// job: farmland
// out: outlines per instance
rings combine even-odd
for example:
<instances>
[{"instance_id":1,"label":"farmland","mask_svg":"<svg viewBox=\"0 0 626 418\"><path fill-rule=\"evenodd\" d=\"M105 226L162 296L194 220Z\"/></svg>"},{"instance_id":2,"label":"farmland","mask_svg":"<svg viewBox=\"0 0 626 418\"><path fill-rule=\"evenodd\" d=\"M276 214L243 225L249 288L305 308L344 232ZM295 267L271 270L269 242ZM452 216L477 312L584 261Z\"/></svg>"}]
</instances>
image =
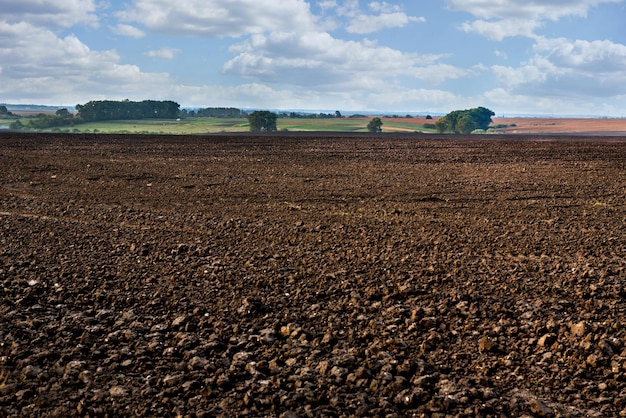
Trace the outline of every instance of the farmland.
<instances>
[{"instance_id":1,"label":"farmland","mask_svg":"<svg viewBox=\"0 0 626 418\"><path fill-rule=\"evenodd\" d=\"M175 135L190 134L241 132L249 131L249 125L246 118L225 118L199 117L174 120L148 120L130 120L91 122L58 128L47 129L46 131L72 133L104 133L127 134L171 134ZM277 124L278 131L322 131L345 132L367 132L367 124L370 118L346 118L330 119L308 118L279 118ZM426 132L434 132L434 129L424 128L423 124L433 121L427 121L422 118L413 118L409 119L391 119L385 120L384 130L390 132L400 131L413 132L419 131ZM0 125L4 124L9 125L11 121L0 121Z\"/></svg>"},{"instance_id":2,"label":"farmland","mask_svg":"<svg viewBox=\"0 0 626 418\"><path fill-rule=\"evenodd\" d=\"M617 416L626 414L626 251L626 137L513 136L469 137L436 135L280 132L272 135L226 134L185 136L0 133L0 408L2 416L457 416Z\"/></svg>"},{"instance_id":3,"label":"farmland","mask_svg":"<svg viewBox=\"0 0 626 418\"><path fill-rule=\"evenodd\" d=\"M82 123L76 125L45 129L48 132L117 134L158 134L173 135L245 132L250 131L247 119L239 118L195 117L191 118L155 120L151 119L110 121ZM520 118L500 117L493 119L492 127L496 127L495 133L523 134L536 133L544 134L551 133L610 135L626 135L626 118L554 118L538 117ZM372 117L317 118L281 118L277 120L277 131L290 132L298 131L309 132L343 132L350 133L367 132L367 124ZM434 124L438 118L428 119L424 116L406 117L381 116L384 133L435 133ZM0 119L0 126L9 126L14 119ZM16 112L26 116L32 116L40 112ZM23 119L23 123L28 127L28 119Z\"/></svg>"}]
</instances>

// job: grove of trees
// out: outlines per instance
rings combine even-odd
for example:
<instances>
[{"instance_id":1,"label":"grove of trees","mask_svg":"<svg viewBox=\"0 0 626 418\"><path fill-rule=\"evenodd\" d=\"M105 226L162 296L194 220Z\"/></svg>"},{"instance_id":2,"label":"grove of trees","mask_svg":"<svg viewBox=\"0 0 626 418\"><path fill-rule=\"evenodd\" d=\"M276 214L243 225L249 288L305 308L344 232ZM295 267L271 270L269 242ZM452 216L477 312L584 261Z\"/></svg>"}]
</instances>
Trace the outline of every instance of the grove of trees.
<instances>
[{"instance_id":1,"label":"grove of trees","mask_svg":"<svg viewBox=\"0 0 626 418\"><path fill-rule=\"evenodd\" d=\"M209 107L207 108L200 108L196 110L189 110L185 109L181 110L181 117L205 117L228 118L244 118L248 116L248 113L242 110L237 108L223 107Z\"/></svg>"},{"instance_id":2,"label":"grove of trees","mask_svg":"<svg viewBox=\"0 0 626 418\"><path fill-rule=\"evenodd\" d=\"M277 114L269 111L255 111L247 116L251 132L272 132L277 131Z\"/></svg>"},{"instance_id":3,"label":"grove of trees","mask_svg":"<svg viewBox=\"0 0 626 418\"><path fill-rule=\"evenodd\" d=\"M136 102L127 100L121 101L113 101L106 100L102 101L91 101L83 105L76 105L77 117L84 122L106 120L152 119L174 119L179 117L180 107L178 103L171 101L163 101L145 100L140 102Z\"/></svg>"},{"instance_id":4,"label":"grove of trees","mask_svg":"<svg viewBox=\"0 0 626 418\"><path fill-rule=\"evenodd\" d=\"M480 107L464 110L456 110L449 113L437 121L435 125L438 132L441 133L455 133L468 134L477 129L486 130L492 122L491 117L496 115L493 111L484 107Z\"/></svg>"}]
</instances>

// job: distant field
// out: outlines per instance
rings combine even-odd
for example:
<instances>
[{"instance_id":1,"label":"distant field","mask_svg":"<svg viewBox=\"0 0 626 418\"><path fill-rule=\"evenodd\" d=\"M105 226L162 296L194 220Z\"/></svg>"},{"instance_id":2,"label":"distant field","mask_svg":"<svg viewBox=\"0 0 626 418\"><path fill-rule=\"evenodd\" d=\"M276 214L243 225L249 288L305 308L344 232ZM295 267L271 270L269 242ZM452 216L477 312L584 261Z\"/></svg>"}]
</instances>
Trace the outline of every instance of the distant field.
<instances>
[{"instance_id":1,"label":"distant field","mask_svg":"<svg viewBox=\"0 0 626 418\"><path fill-rule=\"evenodd\" d=\"M247 119L198 118L188 118L190 119L172 120L132 120L110 121L94 122L77 125L71 128L72 131L77 131L85 133L93 132L98 133L136 133L163 134L198 134L205 133L238 132L249 130Z\"/></svg>"},{"instance_id":2,"label":"distant field","mask_svg":"<svg viewBox=\"0 0 626 418\"><path fill-rule=\"evenodd\" d=\"M521 118L493 118L494 125L502 124L510 126L500 131L504 133L577 133L600 134L626 134L626 118Z\"/></svg>"},{"instance_id":3,"label":"distant field","mask_svg":"<svg viewBox=\"0 0 626 418\"><path fill-rule=\"evenodd\" d=\"M207 118L191 118L176 120L124 120L92 122L57 128L48 129L45 131L53 131L73 133L112 133L145 134L192 134L238 132L249 132L249 125L246 118ZM336 119L300 118L278 118L276 128L280 131L323 131L346 132L367 132L367 124L371 118L342 118ZM434 130L424 128L422 124L434 121L416 117L417 118L383 118L383 132L434 132ZM28 124L28 119L23 119L24 124ZM5 124L0 119L0 126ZM12 121L7 121L7 125Z\"/></svg>"},{"instance_id":4,"label":"distant field","mask_svg":"<svg viewBox=\"0 0 626 418\"><path fill-rule=\"evenodd\" d=\"M367 132L367 125L371 118L356 118L324 119L307 118L305 119L279 119L277 123L278 130L299 131L328 131L351 132ZM384 132L435 132L431 129L424 129L423 123L433 122L420 117L412 118L386 118L382 117L383 124L382 128Z\"/></svg>"},{"instance_id":5,"label":"distant field","mask_svg":"<svg viewBox=\"0 0 626 418\"><path fill-rule=\"evenodd\" d=\"M95 122L57 128L46 129L45 131L76 133L168 134L175 135L238 132L249 132L248 120L244 118L218 118L204 117L175 120L124 120ZM609 135L626 134L626 119L580 118L493 118L493 126L504 126L497 129L497 133L568 133ZM321 119L315 118L278 118L277 123L278 131L367 132L367 125L371 117L358 118ZM428 119L422 116L409 118L399 117L381 117L383 124L383 132L412 132L435 133L435 129L424 128L424 124L434 124L438 118ZM9 126L15 119L0 118L0 126ZM28 118L23 118L23 124L28 125ZM26 116L28 112L14 112Z\"/></svg>"}]
</instances>

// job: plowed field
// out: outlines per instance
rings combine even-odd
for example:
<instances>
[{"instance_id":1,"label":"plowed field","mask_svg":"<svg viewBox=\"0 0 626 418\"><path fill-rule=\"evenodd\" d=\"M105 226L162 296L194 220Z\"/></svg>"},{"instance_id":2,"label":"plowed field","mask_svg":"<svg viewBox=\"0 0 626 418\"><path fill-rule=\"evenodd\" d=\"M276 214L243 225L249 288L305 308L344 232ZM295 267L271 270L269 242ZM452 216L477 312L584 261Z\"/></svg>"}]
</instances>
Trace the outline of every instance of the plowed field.
<instances>
[{"instance_id":1,"label":"plowed field","mask_svg":"<svg viewBox=\"0 0 626 418\"><path fill-rule=\"evenodd\" d=\"M1 133L0 138L0 416L186 416L318 417L369 416L467 417L480 416L626 416L626 138L502 136L476 137L305 134L194 136L65 136Z\"/></svg>"}]
</instances>

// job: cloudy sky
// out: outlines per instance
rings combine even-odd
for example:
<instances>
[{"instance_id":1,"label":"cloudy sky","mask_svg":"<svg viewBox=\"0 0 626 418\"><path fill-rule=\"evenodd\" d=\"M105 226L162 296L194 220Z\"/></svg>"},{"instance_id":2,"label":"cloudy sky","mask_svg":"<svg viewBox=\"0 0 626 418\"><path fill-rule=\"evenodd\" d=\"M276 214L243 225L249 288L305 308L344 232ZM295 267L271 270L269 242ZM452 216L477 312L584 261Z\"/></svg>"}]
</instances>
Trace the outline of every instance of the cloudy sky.
<instances>
[{"instance_id":1,"label":"cloudy sky","mask_svg":"<svg viewBox=\"0 0 626 418\"><path fill-rule=\"evenodd\" d=\"M0 0L0 103L30 103L71 106L98 99L173 100L185 107L231 106L245 108L335 110L378 110L408 112L445 112L484 105L500 115L522 114L626 116L626 0L407 0L401 1L311 0Z\"/></svg>"}]
</instances>

